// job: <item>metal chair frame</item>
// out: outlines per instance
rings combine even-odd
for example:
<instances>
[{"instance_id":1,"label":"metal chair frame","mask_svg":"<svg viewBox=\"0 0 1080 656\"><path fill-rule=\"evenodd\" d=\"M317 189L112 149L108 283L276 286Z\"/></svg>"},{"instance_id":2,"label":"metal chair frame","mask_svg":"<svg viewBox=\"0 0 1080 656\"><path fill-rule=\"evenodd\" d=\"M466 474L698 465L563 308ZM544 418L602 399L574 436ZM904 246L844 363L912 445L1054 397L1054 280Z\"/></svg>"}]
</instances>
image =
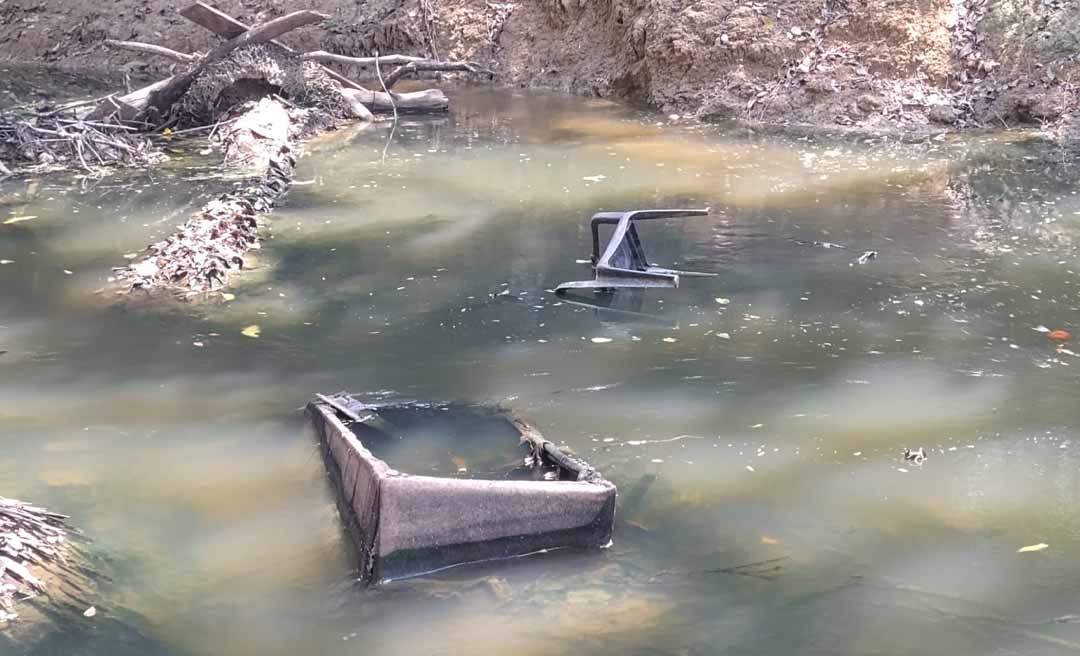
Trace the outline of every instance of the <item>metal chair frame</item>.
<instances>
[{"instance_id":1,"label":"metal chair frame","mask_svg":"<svg viewBox=\"0 0 1080 656\"><path fill-rule=\"evenodd\" d=\"M674 270L651 266L648 261L639 235L635 226L635 221L703 216L710 214L708 209L658 209L596 213L591 220L592 244L592 263L595 273L594 280L570 281L556 287L556 294L572 289L609 290L623 288L678 288L680 276L712 277L717 274ZM615 225L614 231L601 255L600 249L599 225Z\"/></svg>"}]
</instances>

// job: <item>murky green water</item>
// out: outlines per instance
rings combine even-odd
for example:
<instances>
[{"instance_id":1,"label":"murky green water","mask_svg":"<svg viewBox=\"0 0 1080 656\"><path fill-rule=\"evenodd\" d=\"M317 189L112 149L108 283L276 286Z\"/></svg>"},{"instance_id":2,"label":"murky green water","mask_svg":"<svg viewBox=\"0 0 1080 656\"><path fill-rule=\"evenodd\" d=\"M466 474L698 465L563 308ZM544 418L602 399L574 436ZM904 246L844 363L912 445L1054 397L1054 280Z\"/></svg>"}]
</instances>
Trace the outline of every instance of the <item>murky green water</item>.
<instances>
[{"instance_id":1,"label":"murky green water","mask_svg":"<svg viewBox=\"0 0 1080 656\"><path fill-rule=\"evenodd\" d=\"M0 184L0 217L37 216L0 230L0 492L69 513L91 542L93 585L58 595L59 610L2 634L0 652L35 654L831 654L1060 654L1080 651L1080 451L1076 345L1060 353L1039 327L1080 331L1074 242L1080 234L1080 202L1074 156L1014 135L971 136L902 147L884 139L769 138L682 123L581 100L493 93L457 93L452 117L379 127L319 141L297 171L301 182L276 214L258 264L232 291L237 298L181 307L117 307L93 293L123 257L159 237L224 186L195 166L80 183L58 178ZM361 591L315 442L303 427L300 409L313 392L344 389L436 400L497 401L517 408L550 437L569 444L620 485L623 501L613 547L601 553L561 553L451 571L438 578ZM575 305L548 292L563 281L588 277L588 216L599 209L708 205L712 217L644 225L641 236L657 263L718 273L671 291L617 298L622 314ZM924 446L930 457L921 467L902 461L902 448ZM648 473L657 477L644 495L629 492ZM853 264L863 250L880 251L872 263ZM262 328L258 340L240 335L252 323ZM1038 542L1050 548L1020 555L1018 548Z\"/></svg>"}]
</instances>

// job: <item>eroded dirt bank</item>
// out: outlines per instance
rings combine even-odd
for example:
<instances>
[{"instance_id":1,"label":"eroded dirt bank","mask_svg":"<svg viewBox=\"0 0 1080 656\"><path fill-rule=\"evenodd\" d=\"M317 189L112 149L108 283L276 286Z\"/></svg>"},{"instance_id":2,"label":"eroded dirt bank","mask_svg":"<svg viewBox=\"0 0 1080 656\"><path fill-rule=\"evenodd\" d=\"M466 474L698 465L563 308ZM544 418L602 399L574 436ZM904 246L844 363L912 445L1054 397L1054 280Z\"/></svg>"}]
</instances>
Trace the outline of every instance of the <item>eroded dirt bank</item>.
<instances>
[{"instance_id":1,"label":"eroded dirt bank","mask_svg":"<svg viewBox=\"0 0 1080 656\"><path fill-rule=\"evenodd\" d=\"M758 2L723 0L532 0L510 3L469 0L310 0L302 5L334 16L330 30L289 35L290 46L356 55L398 52L477 60L491 65L506 84L545 88L646 103L663 111L713 120L740 119L778 124L801 124L914 130L1035 125L1057 135L1080 136L1080 3L1063 0L793 0ZM0 3L0 59L133 70L165 67L158 61L131 62L130 53L109 52L102 43L107 38L150 41L188 52L209 48L209 35L179 18L174 0L118 0L103 4L60 0L9 0ZM285 0L220 0L216 5L249 23L296 9L299 4Z\"/></svg>"}]
</instances>

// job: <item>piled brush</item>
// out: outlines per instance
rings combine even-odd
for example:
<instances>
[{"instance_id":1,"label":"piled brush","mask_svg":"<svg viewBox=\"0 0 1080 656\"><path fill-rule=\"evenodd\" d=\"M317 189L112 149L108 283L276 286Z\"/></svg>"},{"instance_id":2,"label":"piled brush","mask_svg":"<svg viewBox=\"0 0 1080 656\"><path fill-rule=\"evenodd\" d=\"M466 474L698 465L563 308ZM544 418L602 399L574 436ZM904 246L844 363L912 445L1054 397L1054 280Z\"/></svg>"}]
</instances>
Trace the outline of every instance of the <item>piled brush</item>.
<instances>
[{"instance_id":1,"label":"piled brush","mask_svg":"<svg viewBox=\"0 0 1080 656\"><path fill-rule=\"evenodd\" d=\"M16 619L15 602L31 598L45 592L46 586L39 576L35 575L32 569L47 568L63 562L69 548L67 538L66 516L16 500L0 497L0 622L6 622Z\"/></svg>"},{"instance_id":2,"label":"piled brush","mask_svg":"<svg viewBox=\"0 0 1080 656\"><path fill-rule=\"evenodd\" d=\"M211 124L219 121L245 103L265 97L279 96L291 104L326 113L328 119L349 119L358 118L354 108L343 94L339 83L329 78L321 67L276 44L267 43L248 46L234 50L222 60L208 66L175 104L174 121L182 128Z\"/></svg>"},{"instance_id":3,"label":"piled brush","mask_svg":"<svg viewBox=\"0 0 1080 656\"><path fill-rule=\"evenodd\" d=\"M208 204L167 238L154 244L132 265L116 268L110 282L122 284L122 292L138 290L148 292L167 290L190 296L217 290L226 285L230 274L244 268L244 256L249 250L259 247L260 215L267 213L288 191L296 161L286 145L270 158L264 176L251 186L225 194Z\"/></svg>"},{"instance_id":4,"label":"piled brush","mask_svg":"<svg viewBox=\"0 0 1080 656\"><path fill-rule=\"evenodd\" d=\"M147 137L138 133L137 129L112 120L93 121L63 116L51 111L31 116L0 116L0 161L15 166L21 165L45 167L75 167L90 173L111 166L140 166L160 162L165 157L155 150ZM3 168L0 164L0 174L11 174Z\"/></svg>"}]
</instances>

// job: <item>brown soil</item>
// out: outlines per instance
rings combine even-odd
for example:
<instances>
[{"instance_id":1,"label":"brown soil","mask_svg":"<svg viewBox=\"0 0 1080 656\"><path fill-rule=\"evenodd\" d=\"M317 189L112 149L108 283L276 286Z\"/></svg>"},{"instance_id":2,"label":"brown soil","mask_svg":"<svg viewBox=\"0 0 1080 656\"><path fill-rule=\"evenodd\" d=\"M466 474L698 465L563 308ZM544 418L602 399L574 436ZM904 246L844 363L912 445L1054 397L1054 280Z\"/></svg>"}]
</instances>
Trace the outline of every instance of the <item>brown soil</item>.
<instances>
[{"instance_id":1,"label":"brown soil","mask_svg":"<svg viewBox=\"0 0 1080 656\"><path fill-rule=\"evenodd\" d=\"M1080 136L1080 110L1076 81L1080 76L1080 3L1058 0L535 0L501 3L484 0L374 0L364 3L341 0L220 0L217 6L250 24L303 6L332 14L328 28L297 31L286 39L296 49L324 49L348 55L399 52L478 60L495 68L504 83L624 100L710 120L739 119L775 124L835 125L923 132L931 129L1033 125L1061 134ZM105 49L104 38L150 41L187 52L208 49L210 35L179 17L175 0L116 0L107 4L56 0L8 0L0 4L0 59L141 70L162 68L164 64Z\"/></svg>"}]
</instances>

